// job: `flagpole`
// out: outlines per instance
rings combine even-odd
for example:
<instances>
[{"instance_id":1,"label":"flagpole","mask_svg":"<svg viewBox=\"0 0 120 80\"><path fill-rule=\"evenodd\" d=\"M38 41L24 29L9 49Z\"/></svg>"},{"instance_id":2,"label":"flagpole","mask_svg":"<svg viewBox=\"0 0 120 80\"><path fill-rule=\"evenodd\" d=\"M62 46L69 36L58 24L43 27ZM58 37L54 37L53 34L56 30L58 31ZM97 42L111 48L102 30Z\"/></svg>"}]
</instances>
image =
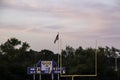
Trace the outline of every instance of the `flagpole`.
<instances>
[{"instance_id":1,"label":"flagpole","mask_svg":"<svg viewBox=\"0 0 120 80\"><path fill-rule=\"evenodd\" d=\"M59 31L58 33L58 69L59 67L59 47L60 49L59 45L60 41L59 43L60 38ZM59 80L59 72L58 74L58 80Z\"/></svg>"},{"instance_id":2,"label":"flagpole","mask_svg":"<svg viewBox=\"0 0 120 80\"><path fill-rule=\"evenodd\" d=\"M58 69L60 68L59 65L59 61L60 63L59 59L59 55L60 51L59 53L60 49L59 44L60 44L59 33L59 31L54 41L55 44L58 39ZM58 74L58 80L59 80L60 76L59 78L59 72Z\"/></svg>"},{"instance_id":3,"label":"flagpole","mask_svg":"<svg viewBox=\"0 0 120 80\"><path fill-rule=\"evenodd\" d=\"M60 37L60 68L62 68L62 37Z\"/></svg>"}]
</instances>

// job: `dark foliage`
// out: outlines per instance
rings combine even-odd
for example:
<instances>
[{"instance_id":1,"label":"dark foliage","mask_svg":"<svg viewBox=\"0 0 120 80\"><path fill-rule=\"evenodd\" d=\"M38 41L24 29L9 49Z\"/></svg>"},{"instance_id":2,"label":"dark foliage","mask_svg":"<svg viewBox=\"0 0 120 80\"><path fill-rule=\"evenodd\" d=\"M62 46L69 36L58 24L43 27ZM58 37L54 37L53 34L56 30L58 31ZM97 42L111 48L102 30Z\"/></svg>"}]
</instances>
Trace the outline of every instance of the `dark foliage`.
<instances>
[{"instance_id":1,"label":"dark foliage","mask_svg":"<svg viewBox=\"0 0 120 80\"><path fill-rule=\"evenodd\" d=\"M115 52L119 52L120 54L120 50L117 49L113 47L112 48L108 47L102 48L104 47L99 47L98 49L88 48L84 49L81 47L75 49L69 46L67 46L66 49L62 50L62 66L66 67L66 74L70 74L70 75L74 74L85 75L95 74L95 59L96 49L97 51L97 67L98 65L97 73L97 77L76 77L73 79L78 80L119 80L120 78L120 58L116 59L118 60L118 70L116 73L115 68L115 59L116 55ZM58 58L58 54L54 54L52 51L48 50L45 49L38 52L28 48L30 48L29 43L20 41L19 40L15 38L10 38L12 39L8 39L5 43L0 45L0 80L32 80L32 75L27 75L27 67L29 66L33 66L40 60L53 60L57 62ZM51 75L49 74L47 75L42 75L42 80L46 80L51 79ZM71 78L69 77L63 78L65 77L61 77L61 80L71 80ZM38 78L39 75L36 75L36 80L38 80L39 76ZM57 80L57 75L55 75L55 80Z\"/></svg>"}]
</instances>

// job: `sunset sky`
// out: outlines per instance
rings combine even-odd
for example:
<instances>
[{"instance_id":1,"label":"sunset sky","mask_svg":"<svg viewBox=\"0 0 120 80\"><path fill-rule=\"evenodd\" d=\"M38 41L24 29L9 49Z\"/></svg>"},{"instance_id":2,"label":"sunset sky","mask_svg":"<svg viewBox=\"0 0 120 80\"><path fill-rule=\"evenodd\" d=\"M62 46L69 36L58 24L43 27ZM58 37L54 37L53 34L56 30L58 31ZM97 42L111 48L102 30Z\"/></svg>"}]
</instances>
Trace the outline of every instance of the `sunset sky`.
<instances>
[{"instance_id":1,"label":"sunset sky","mask_svg":"<svg viewBox=\"0 0 120 80\"><path fill-rule=\"evenodd\" d=\"M54 44L54 40L58 32L60 33L62 40L62 48L65 48L65 46L69 45L75 48L81 46L85 48L87 47L91 47L95 48L95 43L96 39L98 42L98 46L104 46L102 47L109 46L113 46L119 49L120 49L120 0L0 0L0 44L5 42L8 38L14 37L22 41L25 41L29 43L31 47L31 49L39 51L43 49L49 49L55 52L57 52L57 44Z\"/></svg>"}]
</instances>

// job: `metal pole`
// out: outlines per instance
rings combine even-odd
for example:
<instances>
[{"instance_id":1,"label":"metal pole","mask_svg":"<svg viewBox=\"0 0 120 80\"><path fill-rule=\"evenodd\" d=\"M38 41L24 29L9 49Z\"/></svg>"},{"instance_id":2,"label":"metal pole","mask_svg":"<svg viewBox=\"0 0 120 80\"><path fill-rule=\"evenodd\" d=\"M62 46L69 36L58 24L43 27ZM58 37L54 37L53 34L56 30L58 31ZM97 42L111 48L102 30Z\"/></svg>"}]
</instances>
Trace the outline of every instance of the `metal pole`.
<instances>
[{"instance_id":1,"label":"metal pole","mask_svg":"<svg viewBox=\"0 0 120 80\"><path fill-rule=\"evenodd\" d=\"M72 80L74 80L74 76L72 76Z\"/></svg>"},{"instance_id":2,"label":"metal pole","mask_svg":"<svg viewBox=\"0 0 120 80\"><path fill-rule=\"evenodd\" d=\"M35 74L33 74L33 80L35 80Z\"/></svg>"},{"instance_id":3,"label":"metal pole","mask_svg":"<svg viewBox=\"0 0 120 80\"><path fill-rule=\"evenodd\" d=\"M62 64L62 37L60 35L60 78L63 73L61 72Z\"/></svg>"},{"instance_id":4,"label":"metal pole","mask_svg":"<svg viewBox=\"0 0 120 80\"><path fill-rule=\"evenodd\" d=\"M60 38L59 40L60 36L58 31L58 69L59 67L59 42ZM59 72L58 74L58 80L59 80Z\"/></svg>"},{"instance_id":5,"label":"metal pole","mask_svg":"<svg viewBox=\"0 0 120 80\"><path fill-rule=\"evenodd\" d=\"M54 74L52 72L52 80L54 80Z\"/></svg>"},{"instance_id":6,"label":"metal pole","mask_svg":"<svg viewBox=\"0 0 120 80\"><path fill-rule=\"evenodd\" d=\"M97 65L98 67L97 62L97 56L98 46L97 39L96 42L96 46L95 57L95 73L97 76Z\"/></svg>"},{"instance_id":7,"label":"metal pole","mask_svg":"<svg viewBox=\"0 0 120 80\"><path fill-rule=\"evenodd\" d=\"M36 71L33 75L33 80L35 80L35 77ZM35 70L36 68L36 66L34 65Z\"/></svg>"},{"instance_id":8,"label":"metal pole","mask_svg":"<svg viewBox=\"0 0 120 80\"><path fill-rule=\"evenodd\" d=\"M41 74L40 72L39 79L40 80L41 80Z\"/></svg>"},{"instance_id":9,"label":"metal pole","mask_svg":"<svg viewBox=\"0 0 120 80\"><path fill-rule=\"evenodd\" d=\"M62 66L62 38L60 36L60 69Z\"/></svg>"},{"instance_id":10,"label":"metal pole","mask_svg":"<svg viewBox=\"0 0 120 80\"><path fill-rule=\"evenodd\" d=\"M117 55L115 58L115 71L117 72L118 71L117 64Z\"/></svg>"}]
</instances>

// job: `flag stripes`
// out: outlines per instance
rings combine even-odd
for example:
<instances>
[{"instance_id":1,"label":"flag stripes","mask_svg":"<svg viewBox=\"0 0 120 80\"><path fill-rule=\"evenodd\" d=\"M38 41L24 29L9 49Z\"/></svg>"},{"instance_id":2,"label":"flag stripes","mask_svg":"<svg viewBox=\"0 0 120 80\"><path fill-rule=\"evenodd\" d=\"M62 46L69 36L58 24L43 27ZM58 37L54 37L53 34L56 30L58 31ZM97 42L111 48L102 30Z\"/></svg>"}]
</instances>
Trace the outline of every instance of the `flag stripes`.
<instances>
[{"instance_id":1,"label":"flag stripes","mask_svg":"<svg viewBox=\"0 0 120 80\"><path fill-rule=\"evenodd\" d=\"M56 38L55 38L54 42L55 44L58 39L59 41L59 34L57 34Z\"/></svg>"}]
</instances>

